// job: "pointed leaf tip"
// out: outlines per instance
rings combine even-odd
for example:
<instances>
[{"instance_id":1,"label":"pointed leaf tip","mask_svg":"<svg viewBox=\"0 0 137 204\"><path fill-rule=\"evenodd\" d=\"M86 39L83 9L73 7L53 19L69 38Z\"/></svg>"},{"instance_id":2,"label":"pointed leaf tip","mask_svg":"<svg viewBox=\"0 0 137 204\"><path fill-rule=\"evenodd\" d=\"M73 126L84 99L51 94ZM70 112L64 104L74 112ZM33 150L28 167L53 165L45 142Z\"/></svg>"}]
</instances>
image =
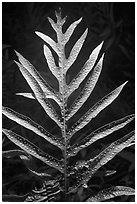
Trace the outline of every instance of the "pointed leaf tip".
<instances>
[{"instance_id":1,"label":"pointed leaf tip","mask_svg":"<svg viewBox=\"0 0 137 204\"><path fill-rule=\"evenodd\" d=\"M78 24L82 21L83 17L80 18L80 19L75 22Z\"/></svg>"},{"instance_id":2,"label":"pointed leaf tip","mask_svg":"<svg viewBox=\"0 0 137 204\"><path fill-rule=\"evenodd\" d=\"M123 88L128 82L127 80L123 85Z\"/></svg>"},{"instance_id":3,"label":"pointed leaf tip","mask_svg":"<svg viewBox=\"0 0 137 204\"><path fill-rule=\"evenodd\" d=\"M17 56L20 55L18 51L14 50Z\"/></svg>"},{"instance_id":4,"label":"pointed leaf tip","mask_svg":"<svg viewBox=\"0 0 137 204\"><path fill-rule=\"evenodd\" d=\"M37 31L34 32L36 33L34 34L39 35L39 32Z\"/></svg>"},{"instance_id":5,"label":"pointed leaf tip","mask_svg":"<svg viewBox=\"0 0 137 204\"><path fill-rule=\"evenodd\" d=\"M19 67L21 66L21 64L15 60L14 59L15 64Z\"/></svg>"},{"instance_id":6,"label":"pointed leaf tip","mask_svg":"<svg viewBox=\"0 0 137 204\"><path fill-rule=\"evenodd\" d=\"M117 89L121 90L119 91L121 92L124 87L128 82L127 80L126 82L125 82L118 87Z\"/></svg>"},{"instance_id":7,"label":"pointed leaf tip","mask_svg":"<svg viewBox=\"0 0 137 204\"><path fill-rule=\"evenodd\" d=\"M18 54L18 53L15 49L14 51L17 56Z\"/></svg>"}]
</instances>

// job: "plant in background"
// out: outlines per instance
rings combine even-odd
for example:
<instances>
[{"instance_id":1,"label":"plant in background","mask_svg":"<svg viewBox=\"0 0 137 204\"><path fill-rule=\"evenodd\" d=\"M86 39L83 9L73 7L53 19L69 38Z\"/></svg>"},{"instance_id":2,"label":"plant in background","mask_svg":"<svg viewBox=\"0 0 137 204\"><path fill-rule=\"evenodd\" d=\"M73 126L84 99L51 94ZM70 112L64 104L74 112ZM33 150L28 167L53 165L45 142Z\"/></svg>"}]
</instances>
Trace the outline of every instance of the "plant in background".
<instances>
[{"instance_id":1,"label":"plant in background","mask_svg":"<svg viewBox=\"0 0 137 204\"><path fill-rule=\"evenodd\" d=\"M82 150L99 141L114 132L121 129L130 122L134 120L134 114L119 119L103 126L97 129L77 142L73 141L73 136L81 130L94 118L117 98L120 93L127 82L124 83L111 92L106 95L101 99L70 127L69 126L69 120L82 108L92 92L96 84L102 69L104 54L98 60L98 56L103 43L96 47L91 54L78 74L73 78L68 85L66 80L67 72L77 58L83 45L87 35L88 29L82 34L71 50L68 59L65 55L65 46L70 39L77 25L81 22L82 18L71 24L64 34L62 30L63 26L66 21L66 17L62 18L61 15L61 9L56 14L57 22L55 23L50 17L48 20L55 31L57 35L57 42L56 42L48 36L39 32L35 33L47 43L44 46L44 54L50 70L58 81L59 87L59 91L54 90L40 75L31 63L16 51L19 61L20 62L14 61L18 66L20 71L29 85L33 93L19 93L17 94L32 99L37 100L49 117L57 124L61 131L60 137L52 134L39 124L35 122L30 118L15 111L7 107L3 107L3 114L10 119L41 137L59 149L62 154L62 158L60 159L54 157L45 152L26 138L8 129L3 128L3 133L14 143L22 149L4 151L3 154L8 156L17 155L22 159L29 170L31 172L41 179L43 186L37 187L25 195L4 195L3 199L6 201L54 201L77 201L77 196L80 195L80 201L84 201L88 202L95 201L103 201L117 196L126 195L134 195L135 193L134 189L128 186L110 186L107 188L103 188L96 192L88 187L88 183L97 171L125 148L134 145L135 134L134 131L113 142L91 158L86 158L82 160L77 159L76 155ZM79 95L73 102L69 108L68 104L68 100L71 94L78 89L81 84L86 79L87 79L85 84ZM56 173L52 174L53 171L41 171L35 168L36 161L35 158L36 158L44 163L52 169L56 169ZM52 100L60 107L60 112L56 111L56 107ZM106 173L110 175L116 172L113 170L108 170ZM57 55L58 61L57 63L53 55L53 50ZM84 189L90 190L85 194Z\"/></svg>"}]
</instances>

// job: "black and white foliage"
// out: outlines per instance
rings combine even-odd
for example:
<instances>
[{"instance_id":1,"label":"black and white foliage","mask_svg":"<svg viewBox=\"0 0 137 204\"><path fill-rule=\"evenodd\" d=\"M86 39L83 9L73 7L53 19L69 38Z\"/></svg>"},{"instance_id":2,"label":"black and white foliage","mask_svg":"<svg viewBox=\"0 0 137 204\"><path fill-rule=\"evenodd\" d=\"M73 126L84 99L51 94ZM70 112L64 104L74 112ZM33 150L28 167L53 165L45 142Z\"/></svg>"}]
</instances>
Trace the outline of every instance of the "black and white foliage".
<instances>
[{"instance_id":1,"label":"black and white foliage","mask_svg":"<svg viewBox=\"0 0 137 204\"><path fill-rule=\"evenodd\" d=\"M82 185L84 188L88 188L88 182L101 167L111 160L121 151L132 144L135 139L135 135L134 131L113 142L93 158L75 162L73 166L70 165L70 159L78 154L78 152L82 150L97 141L108 136L114 132L122 128L132 121L134 120L134 114L129 115L107 124L92 132L77 143L71 144L70 141L74 134L81 130L83 128L94 118L117 98L126 84L126 82L113 90L102 98L93 106L78 120L69 128L67 127L68 122L86 102L93 90L99 78L103 65L104 53L98 60L98 56L103 44L103 42L94 49L78 74L77 74L68 85L66 79L67 72L78 56L87 37L88 29L85 30L85 31L74 45L68 57L65 56L65 47L77 26L81 22L82 18L81 18L70 25L64 34L62 29L67 17L61 18L61 9L56 13L57 22L54 22L50 17L48 19L57 36L57 40L56 42L48 36L40 32L36 31L36 34L45 42L43 49L44 53L49 69L58 81L59 87L59 92L55 91L42 77L37 71L32 64L19 53L16 50L19 62L15 61L20 71L32 90L32 93L16 93L19 95L32 99L37 100L38 102L46 113L59 127L63 136L59 138L49 132L43 127L30 118L15 111L7 107L3 107L3 114L11 120L35 133L46 140L50 143L58 148L62 151L62 159L60 160L48 154L32 143L32 142L10 130L4 128L3 133L22 150L11 150L2 153L5 155L18 154L21 159L25 161L30 171L43 178L43 187L40 189L33 189L30 195L21 198L25 201L54 201L57 195L61 192L64 197L64 201L69 201L69 195L72 193L76 193ZM126 195L134 195L135 191L131 187L125 186L111 186L110 188L104 189L88 198L85 199L86 202L103 201L117 196ZM57 169L58 173L57 177L50 179L51 175L45 172L36 172L29 167L29 162L33 157L37 158L51 167ZM85 85L78 96L69 108L67 106L69 97L81 84L87 77ZM57 112L50 100L54 100L60 108L60 116ZM58 55L58 63L57 65L53 56L53 51ZM18 200L18 196L13 195L12 197ZM70 183L70 182L72 176L75 180Z\"/></svg>"}]
</instances>

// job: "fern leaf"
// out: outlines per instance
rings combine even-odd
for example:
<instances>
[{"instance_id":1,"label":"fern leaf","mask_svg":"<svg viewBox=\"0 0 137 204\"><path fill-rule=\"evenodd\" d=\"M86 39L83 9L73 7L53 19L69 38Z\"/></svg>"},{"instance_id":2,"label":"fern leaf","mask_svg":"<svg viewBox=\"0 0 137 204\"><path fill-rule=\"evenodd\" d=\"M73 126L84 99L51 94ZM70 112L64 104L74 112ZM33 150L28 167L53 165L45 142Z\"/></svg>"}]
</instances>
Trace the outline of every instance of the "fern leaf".
<instances>
[{"instance_id":1,"label":"fern leaf","mask_svg":"<svg viewBox=\"0 0 137 204\"><path fill-rule=\"evenodd\" d=\"M50 86L42 77L37 71L31 63L27 60L19 53L16 51L15 50L16 56L17 54L19 60L23 67L24 66L26 68L35 79L42 90L44 94L45 98L50 98L54 99L60 106L60 100L59 95L55 90L50 87ZM16 61L14 62L18 65L16 62Z\"/></svg>"},{"instance_id":2,"label":"fern leaf","mask_svg":"<svg viewBox=\"0 0 137 204\"><path fill-rule=\"evenodd\" d=\"M29 154L37 158L45 163L50 166L57 169L58 170L63 173L64 169L62 162L51 156L47 154L42 150L35 145L31 143L31 142L19 135L10 130L4 129L3 128L3 133L14 143Z\"/></svg>"},{"instance_id":3,"label":"fern leaf","mask_svg":"<svg viewBox=\"0 0 137 204\"><path fill-rule=\"evenodd\" d=\"M31 99L35 99L35 97L33 93L17 93L15 94L21 96Z\"/></svg>"},{"instance_id":4,"label":"fern leaf","mask_svg":"<svg viewBox=\"0 0 137 204\"><path fill-rule=\"evenodd\" d=\"M56 23L49 17L48 16L48 20L52 27L55 31L56 32L58 33L58 28L57 23Z\"/></svg>"},{"instance_id":5,"label":"fern leaf","mask_svg":"<svg viewBox=\"0 0 137 204\"><path fill-rule=\"evenodd\" d=\"M49 44L52 49L59 55L60 51L59 53L59 50L57 46L57 43L52 39L48 36L40 32L36 31L35 33L43 40L48 44Z\"/></svg>"},{"instance_id":6,"label":"fern leaf","mask_svg":"<svg viewBox=\"0 0 137 204\"><path fill-rule=\"evenodd\" d=\"M39 177L51 177L51 175L44 172L38 172L28 168L30 172Z\"/></svg>"},{"instance_id":7,"label":"fern leaf","mask_svg":"<svg viewBox=\"0 0 137 204\"><path fill-rule=\"evenodd\" d=\"M60 120L60 119L55 111L53 107L49 101L49 100L44 98L44 94L41 88L35 79L29 72L26 68L21 65L20 63L16 62L16 63L18 66L22 74L31 88L34 93L36 98L50 118L55 121L58 125L60 127L62 126Z\"/></svg>"},{"instance_id":8,"label":"fern leaf","mask_svg":"<svg viewBox=\"0 0 137 204\"><path fill-rule=\"evenodd\" d=\"M115 186L113 187L107 188L100 191L96 194L97 195L92 196L85 201L88 202L101 202L115 197L118 196L126 195L127 196L131 195L135 195L135 191L134 189L130 187L120 186Z\"/></svg>"},{"instance_id":9,"label":"fern leaf","mask_svg":"<svg viewBox=\"0 0 137 204\"><path fill-rule=\"evenodd\" d=\"M33 94L35 93L16 93L16 95L25 97L31 99L36 99L35 95ZM46 95L47 100L48 98L51 99L55 100L55 97L51 95ZM62 105L58 100L58 104L60 105L61 108L62 106ZM43 98L45 98L44 96ZM56 100L56 102L57 102L57 101Z\"/></svg>"},{"instance_id":10,"label":"fern leaf","mask_svg":"<svg viewBox=\"0 0 137 204\"><path fill-rule=\"evenodd\" d=\"M65 72L67 72L67 71L75 61L76 60L79 53L82 47L87 35L88 31L88 29L86 29L86 30L83 34L75 44L70 53L69 57L66 61L65 68Z\"/></svg>"},{"instance_id":11,"label":"fern leaf","mask_svg":"<svg viewBox=\"0 0 137 204\"><path fill-rule=\"evenodd\" d=\"M51 177L51 175L44 172L42 172L38 169L36 167L35 161L33 157L29 155L21 154L20 156L21 160L22 160L29 171L34 175L38 177Z\"/></svg>"},{"instance_id":12,"label":"fern leaf","mask_svg":"<svg viewBox=\"0 0 137 204\"><path fill-rule=\"evenodd\" d=\"M10 158L13 157L22 155L26 155L26 152L22 150L17 149L15 150L10 150L2 151L2 157Z\"/></svg>"},{"instance_id":13,"label":"fern leaf","mask_svg":"<svg viewBox=\"0 0 137 204\"><path fill-rule=\"evenodd\" d=\"M65 95L66 98L70 96L73 91L75 91L86 77L92 69L94 66L98 56L100 50L102 46L103 42L101 44L94 49L90 56L88 60L84 65L83 67L73 80L71 81L66 90Z\"/></svg>"},{"instance_id":14,"label":"fern leaf","mask_svg":"<svg viewBox=\"0 0 137 204\"><path fill-rule=\"evenodd\" d=\"M57 138L53 135L44 129L42 126L35 122L31 119L30 118L11 109L6 107L3 107L2 110L2 112L5 116L26 128L32 131L36 134L37 134L48 141L49 142L54 145L60 148L61 149L65 148L64 147L63 142L61 139Z\"/></svg>"},{"instance_id":15,"label":"fern leaf","mask_svg":"<svg viewBox=\"0 0 137 204\"><path fill-rule=\"evenodd\" d=\"M66 116L66 120L68 120L80 109L83 104L88 98L93 90L95 86L101 72L103 59L104 55L102 57L94 69L92 75L90 76L89 77L83 89L80 94L77 98L73 103L71 107L70 108L68 115Z\"/></svg>"},{"instance_id":16,"label":"fern leaf","mask_svg":"<svg viewBox=\"0 0 137 204\"><path fill-rule=\"evenodd\" d=\"M134 114L132 114L118 120L117 120L105 125L102 127L94 131L90 134L84 138L78 143L80 144L76 144L71 147L70 150L68 150L69 153L68 154L69 156L73 156L77 154L80 150L92 144L98 140L103 138L109 135L115 131L116 131L122 128L134 119Z\"/></svg>"},{"instance_id":17,"label":"fern leaf","mask_svg":"<svg viewBox=\"0 0 137 204\"><path fill-rule=\"evenodd\" d=\"M120 86L107 95L105 96L99 101L83 115L71 128L68 133L68 138L71 138L73 135L74 134L88 124L91 120L92 119L97 116L100 112L114 101L118 96L127 82L126 82Z\"/></svg>"},{"instance_id":18,"label":"fern leaf","mask_svg":"<svg viewBox=\"0 0 137 204\"><path fill-rule=\"evenodd\" d=\"M80 18L80 19L72 23L64 34L64 44L66 44L69 40L75 29L77 25L81 22L82 18Z\"/></svg>"},{"instance_id":19,"label":"fern leaf","mask_svg":"<svg viewBox=\"0 0 137 204\"><path fill-rule=\"evenodd\" d=\"M58 80L59 82L60 80L60 73L59 69L56 65L52 54L49 48L45 45L44 46L44 54L48 64L49 68L52 73Z\"/></svg>"},{"instance_id":20,"label":"fern leaf","mask_svg":"<svg viewBox=\"0 0 137 204\"><path fill-rule=\"evenodd\" d=\"M123 137L117 140L110 145L105 149L98 155L91 159L87 161L85 161L86 170L77 165L77 166L74 167L77 167L77 170L75 170L76 168L73 167L73 169L71 173L70 171L70 175L74 173L75 171L75 177L77 178L77 182L74 186L70 188L70 192L75 190L76 189L82 184L86 184L89 180L96 172L96 171L104 165L111 160L121 151L125 148L133 141L134 141L135 137L135 132L133 131Z\"/></svg>"}]
</instances>

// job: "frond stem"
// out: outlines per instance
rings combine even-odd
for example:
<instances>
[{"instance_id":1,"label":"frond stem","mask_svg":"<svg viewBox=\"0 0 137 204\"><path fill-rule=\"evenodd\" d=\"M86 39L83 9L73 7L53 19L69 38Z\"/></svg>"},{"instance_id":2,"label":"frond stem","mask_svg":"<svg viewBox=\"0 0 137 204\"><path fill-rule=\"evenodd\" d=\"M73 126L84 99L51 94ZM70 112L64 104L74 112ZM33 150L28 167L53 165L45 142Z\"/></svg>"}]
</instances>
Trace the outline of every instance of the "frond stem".
<instances>
[{"instance_id":1,"label":"frond stem","mask_svg":"<svg viewBox=\"0 0 137 204\"><path fill-rule=\"evenodd\" d=\"M65 57L64 44L63 46L60 42L60 46L61 54L59 57L59 67L61 71L61 80L59 86L59 91L62 96L62 105L61 110L63 121L63 126L61 130L62 132L62 136L64 139L64 153L63 151L64 155L63 155L64 157L64 176L65 192L65 201L67 201L67 190L68 186L67 181L67 146L66 129L66 106L67 100L66 102L65 94L64 94L66 90L66 74L64 73ZM60 40L61 42L61 39Z\"/></svg>"}]
</instances>

